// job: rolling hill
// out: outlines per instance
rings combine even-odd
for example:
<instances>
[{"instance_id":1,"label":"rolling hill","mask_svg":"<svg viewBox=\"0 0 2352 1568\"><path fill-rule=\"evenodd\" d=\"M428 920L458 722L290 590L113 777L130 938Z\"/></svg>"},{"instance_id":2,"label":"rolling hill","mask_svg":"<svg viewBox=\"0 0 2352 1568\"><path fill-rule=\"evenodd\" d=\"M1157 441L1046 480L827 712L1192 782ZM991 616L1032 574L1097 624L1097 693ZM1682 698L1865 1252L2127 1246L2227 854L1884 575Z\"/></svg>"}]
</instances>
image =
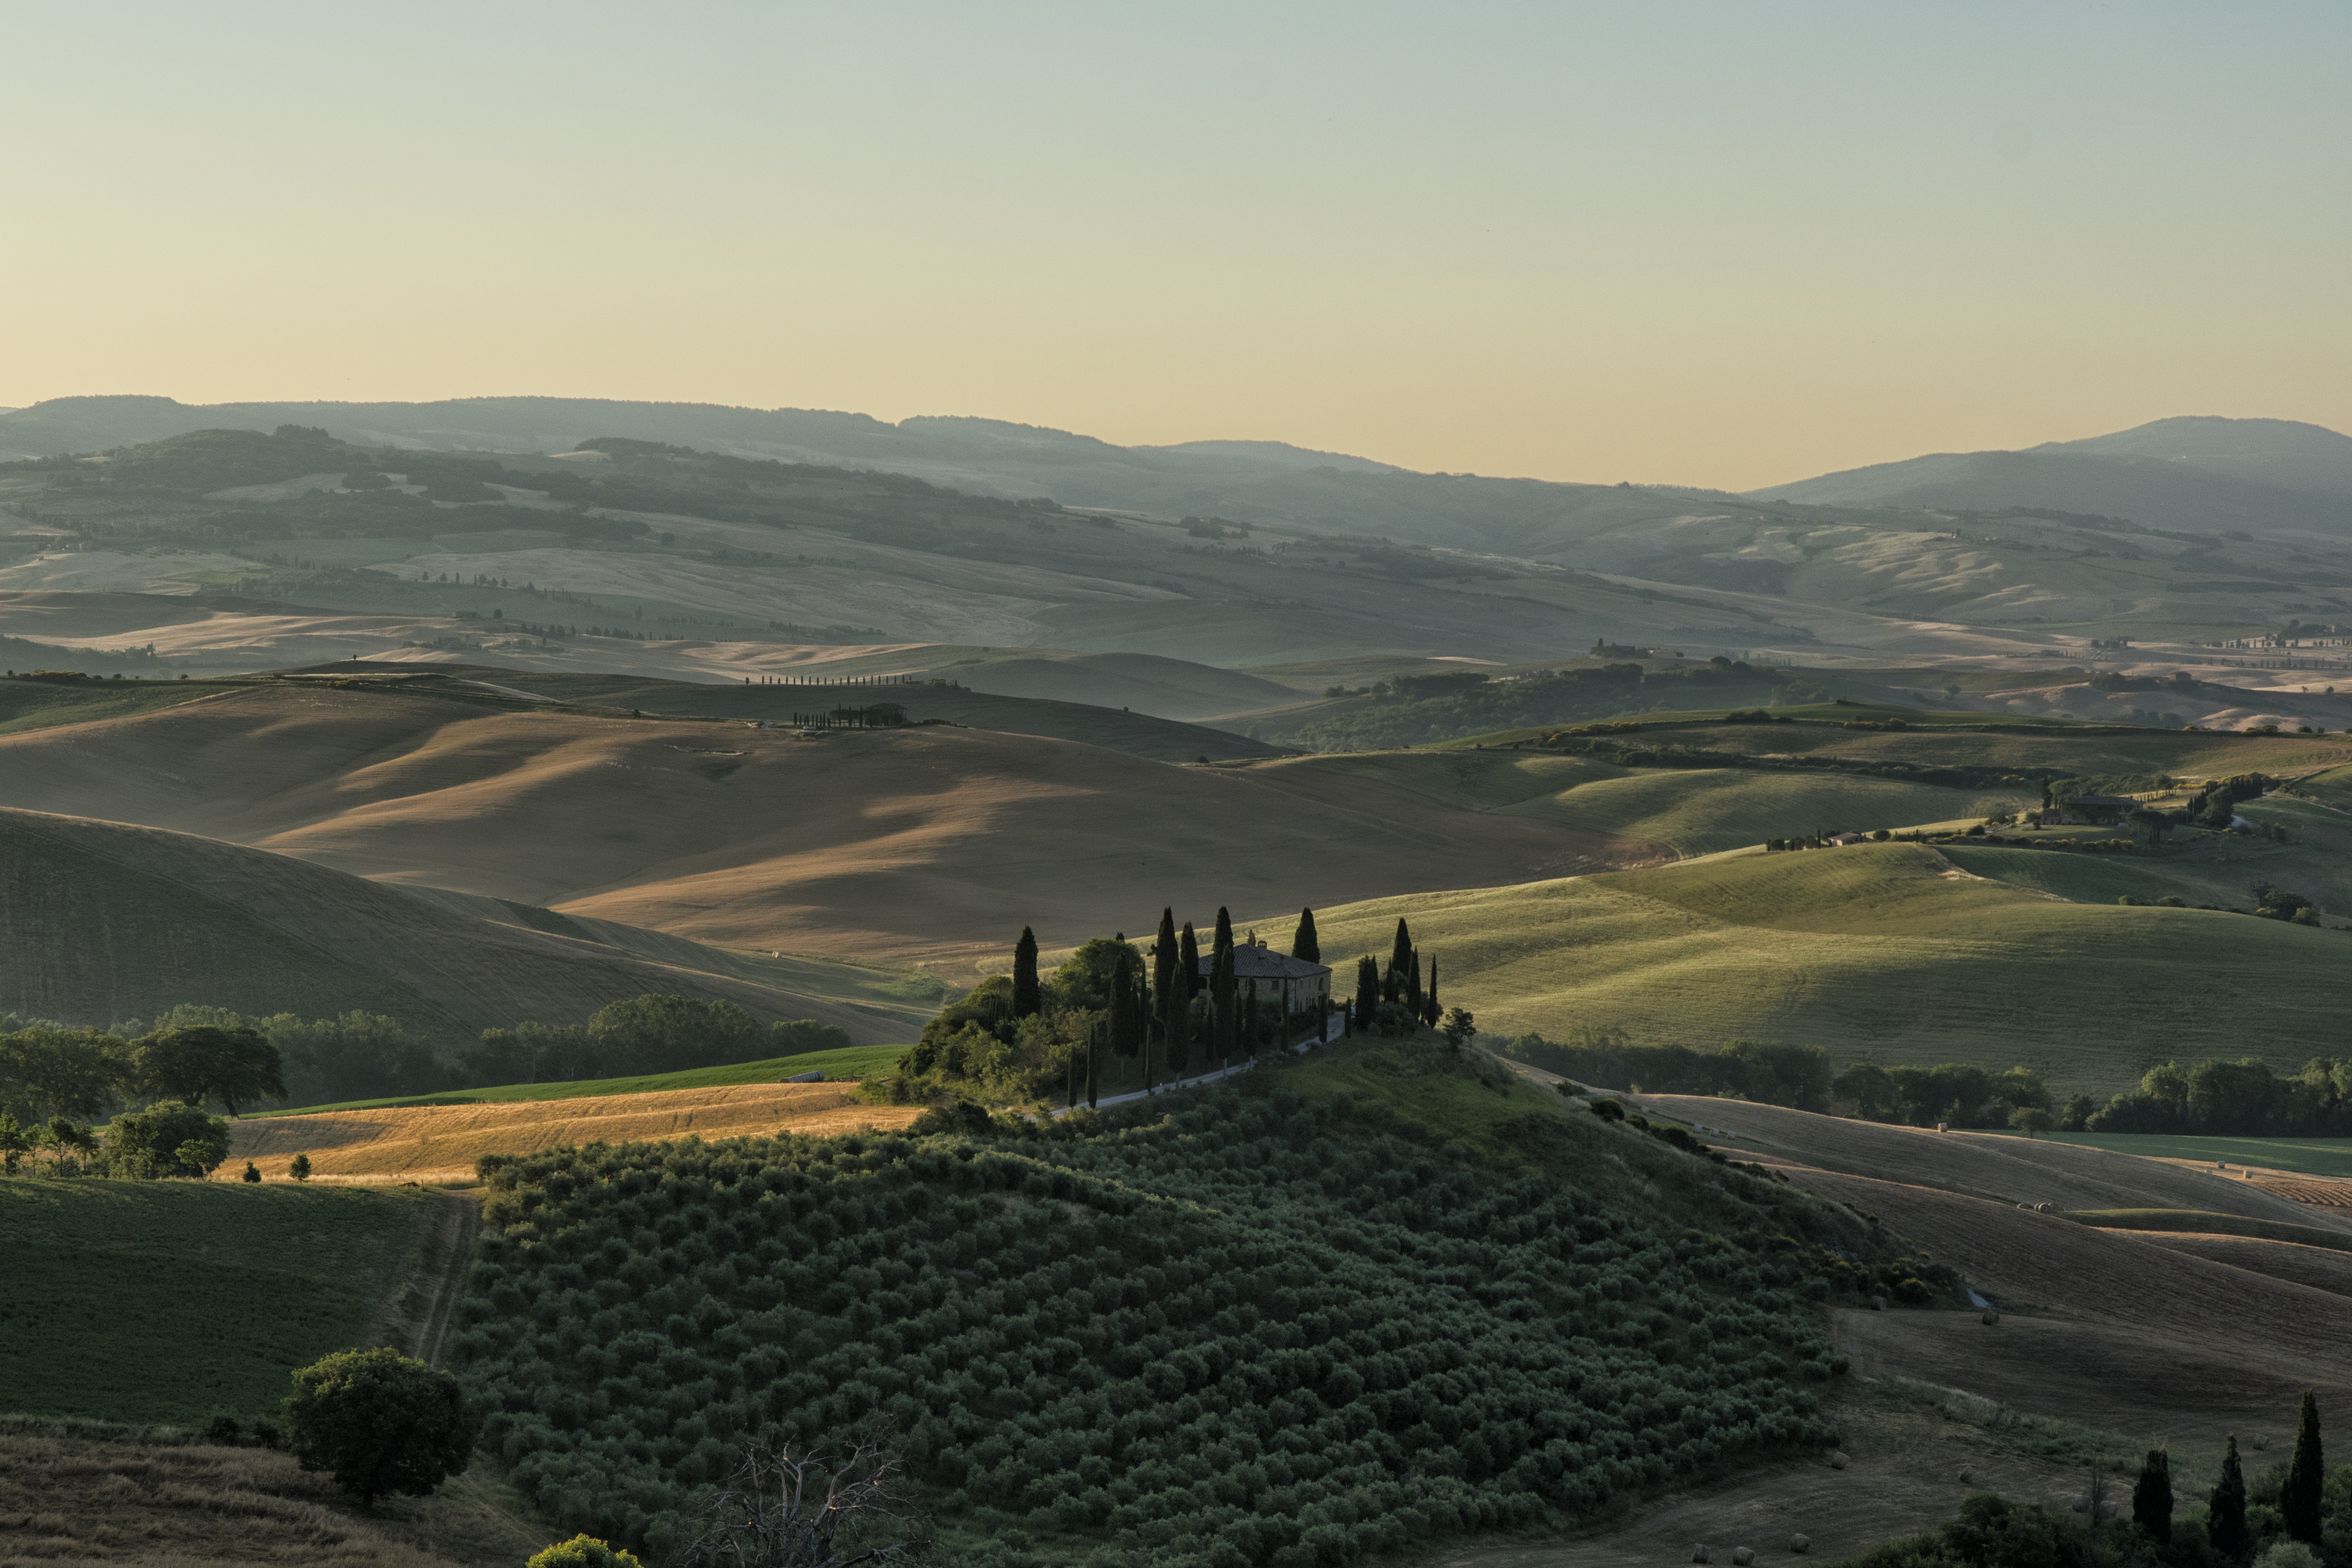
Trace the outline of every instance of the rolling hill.
<instances>
[{"instance_id":1,"label":"rolling hill","mask_svg":"<svg viewBox=\"0 0 2352 1568\"><path fill-rule=\"evenodd\" d=\"M1743 497L1683 489L1423 475L1244 449L1137 454L1078 437L950 420L892 427L842 416L808 416L835 444L732 440L756 424L800 417L719 410L693 449L679 441L695 411L485 400L418 437L321 412L281 433L185 426L206 411L46 405L0 416L0 438L41 447L73 431L178 431L83 460L46 458L1 466L0 591L259 594L347 616L385 616L386 646L499 652L527 668L583 668L583 637L625 631L624 667L672 675L742 673L806 658L814 647L934 644L1148 655L1224 666L1298 663L1402 651L1514 662L1561 658L1602 639L1802 662L2081 655L2094 637L2126 637L2172 652L2294 622L2352 620L2352 542L2305 534L2223 539L2217 524L2168 527L2036 500L1990 510ZM2164 477L2244 489L2251 481L2142 456L2011 454L2034 463L2147 466ZM1129 672L1078 689L1034 668L1022 690L1134 702L1157 684ZM219 423L299 418L299 409L219 411ZM456 622L500 613L562 637ZM369 629L349 622L315 632L349 639ZM184 626L174 640L192 658L201 642Z\"/></svg>"},{"instance_id":2,"label":"rolling hill","mask_svg":"<svg viewBox=\"0 0 2352 1568\"><path fill-rule=\"evenodd\" d=\"M1964 1062L1999 1070L2021 1062L2036 1068L2058 1092L2115 1092L2161 1059L2259 1054L2284 1070L2337 1048L2337 1019L2352 999L2344 934L2221 912L2072 901L1963 868L1993 851L1945 853L1926 846L1891 844L1794 855L1737 853L1668 866L1490 889L1393 898L1318 911L1325 954L1385 952L1400 915L1443 967L1445 1001L1472 1009L1487 1033L1563 1035L1578 1026L1621 1026L1638 1043L1713 1047L1737 1037L1824 1046L1834 1064Z\"/></svg>"},{"instance_id":3,"label":"rolling hill","mask_svg":"<svg viewBox=\"0 0 2352 1568\"><path fill-rule=\"evenodd\" d=\"M1026 922L1052 944L1144 925L1161 906L1317 905L1421 888L1512 882L1655 855L1606 834L1448 805L1409 786L1365 775L1262 773L1256 766L1181 767L1072 742L944 726L890 731L837 731L814 742L736 722L619 717L476 703L324 681L251 685L140 716L0 735L0 765L17 805L206 834L377 879L499 898L715 943L847 957L925 958L968 982L972 956L995 953Z\"/></svg>"},{"instance_id":4,"label":"rolling hill","mask_svg":"<svg viewBox=\"0 0 2352 1568\"><path fill-rule=\"evenodd\" d=\"M305 861L189 833L0 807L0 1011L97 1026L152 1016L186 1001L249 1013L333 1016L355 1009L388 1014L425 1036L457 1042L518 1021L582 1022L605 1003L654 991L733 1001L763 1019L814 1017L874 1044L910 1038L934 1007L934 994L909 995L904 972L761 959L485 899L470 910Z\"/></svg>"},{"instance_id":5,"label":"rolling hill","mask_svg":"<svg viewBox=\"0 0 2352 1568\"><path fill-rule=\"evenodd\" d=\"M2021 450L1933 455L1836 473L1749 492L1756 499L1814 505L1993 512L2017 508L2047 508L2202 533L2239 530L2273 537L2315 537L2340 542L2352 534L2352 437L2309 424L2271 419L2175 418L2116 434Z\"/></svg>"}]
</instances>

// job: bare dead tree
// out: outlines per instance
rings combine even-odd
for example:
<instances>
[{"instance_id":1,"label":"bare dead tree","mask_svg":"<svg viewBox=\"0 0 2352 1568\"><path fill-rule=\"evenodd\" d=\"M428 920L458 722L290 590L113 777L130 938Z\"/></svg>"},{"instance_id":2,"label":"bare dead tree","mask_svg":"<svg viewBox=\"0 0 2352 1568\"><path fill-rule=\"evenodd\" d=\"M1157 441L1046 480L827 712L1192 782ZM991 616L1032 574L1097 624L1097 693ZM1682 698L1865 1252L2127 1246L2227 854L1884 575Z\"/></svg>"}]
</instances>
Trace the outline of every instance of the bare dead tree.
<instances>
[{"instance_id":1,"label":"bare dead tree","mask_svg":"<svg viewBox=\"0 0 2352 1568\"><path fill-rule=\"evenodd\" d=\"M904 1464L888 1427L861 1433L842 1452L824 1444L802 1447L749 1437L742 1445L740 1461L728 1479L705 1496L697 1509L702 1529L673 1559L677 1568L852 1568L858 1564L910 1564L921 1561L929 1542L904 1492Z\"/></svg>"}]
</instances>

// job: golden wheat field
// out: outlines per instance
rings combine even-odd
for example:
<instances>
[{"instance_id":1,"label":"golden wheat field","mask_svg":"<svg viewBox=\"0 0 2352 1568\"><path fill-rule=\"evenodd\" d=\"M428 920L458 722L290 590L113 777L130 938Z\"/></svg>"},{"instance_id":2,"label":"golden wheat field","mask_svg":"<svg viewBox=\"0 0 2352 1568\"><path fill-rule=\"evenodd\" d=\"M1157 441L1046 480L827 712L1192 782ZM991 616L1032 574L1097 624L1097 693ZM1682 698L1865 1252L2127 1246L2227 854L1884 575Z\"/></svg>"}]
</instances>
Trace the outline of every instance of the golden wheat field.
<instances>
[{"instance_id":1,"label":"golden wheat field","mask_svg":"<svg viewBox=\"0 0 2352 1568\"><path fill-rule=\"evenodd\" d=\"M472 1178L475 1160L488 1153L520 1154L557 1146L701 1137L706 1140L780 1134L835 1136L865 1128L893 1131L913 1121L921 1108L873 1106L855 1102L851 1084L809 1083L742 1085L540 1101L362 1110L234 1122L231 1153L214 1179L236 1180L248 1159L260 1167L268 1180L284 1179L294 1155L308 1154L315 1179L362 1182L445 1182Z\"/></svg>"}]
</instances>

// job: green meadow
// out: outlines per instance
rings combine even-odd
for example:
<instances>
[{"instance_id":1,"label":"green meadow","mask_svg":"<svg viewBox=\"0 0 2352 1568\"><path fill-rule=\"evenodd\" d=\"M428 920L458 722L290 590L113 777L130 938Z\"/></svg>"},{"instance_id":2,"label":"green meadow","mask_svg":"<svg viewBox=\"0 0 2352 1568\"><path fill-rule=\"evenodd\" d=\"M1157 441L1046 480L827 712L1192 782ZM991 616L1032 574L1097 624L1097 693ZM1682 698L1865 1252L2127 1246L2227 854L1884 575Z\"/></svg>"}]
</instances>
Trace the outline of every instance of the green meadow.
<instances>
[{"instance_id":1,"label":"green meadow","mask_svg":"<svg viewBox=\"0 0 2352 1568\"><path fill-rule=\"evenodd\" d=\"M2282 1069L2336 1047L2352 992L2352 935L2227 913L2067 900L2031 882L2077 874L2050 851L1954 850L1887 843L1798 854L1737 852L1650 869L1373 900L1317 912L1326 961L1386 952L1398 917L1409 919L1417 945L1439 962L1444 1002L1473 1010L1484 1033L1562 1035L1580 1026L1622 1027L1637 1043L1712 1047L1736 1037L1823 1045L1835 1063L1964 1061L1992 1068L2032 1064L2059 1092L2119 1090L2159 1059L2259 1054ZM2091 871L2125 873L2122 860L2093 863L2078 875L2103 884Z\"/></svg>"},{"instance_id":2,"label":"green meadow","mask_svg":"<svg viewBox=\"0 0 2352 1568\"><path fill-rule=\"evenodd\" d=\"M334 1351L371 1344L371 1329L439 1198L395 1191L270 1184L22 1179L0 1182L0 1237L5 1237L8 1288L0 1293L0 1402L12 1412L193 1427L221 1411L247 1419L277 1416L292 1371Z\"/></svg>"}]
</instances>

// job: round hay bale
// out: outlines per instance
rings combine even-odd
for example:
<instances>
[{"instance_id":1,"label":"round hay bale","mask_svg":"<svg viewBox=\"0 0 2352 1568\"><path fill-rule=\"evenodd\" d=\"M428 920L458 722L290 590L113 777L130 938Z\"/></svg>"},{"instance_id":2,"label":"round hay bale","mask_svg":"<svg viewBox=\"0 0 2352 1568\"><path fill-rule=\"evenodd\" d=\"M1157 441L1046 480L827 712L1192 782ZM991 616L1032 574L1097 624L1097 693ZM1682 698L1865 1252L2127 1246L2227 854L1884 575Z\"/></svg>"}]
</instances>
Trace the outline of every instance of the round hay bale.
<instances>
[{"instance_id":1,"label":"round hay bale","mask_svg":"<svg viewBox=\"0 0 2352 1568\"><path fill-rule=\"evenodd\" d=\"M1870 1310L1876 1311L1882 1311L1887 1309L1887 1299L1883 1296L1873 1296L1870 1300Z\"/></svg>"},{"instance_id":2,"label":"round hay bale","mask_svg":"<svg viewBox=\"0 0 2352 1568\"><path fill-rule=\"evenodd\" d=\"M1985 1326L1997 1326L2000 1320L2000 1315L1998 1310L1988 1309L1981 1314L1981 1321Z\"/></svg>"},{"instance_id":3,"label":"round hay bale","mask_svg":"<svg viewBox=\"0 0 2352 1568\"><path fill-rule=\"evenodd\" d=\"M1958 1480L1964 1485L1974 1485L1977 1479L1976 1473L1972 1467L1963 1467L1958 1473Z\"/></svg>"},{"instance_id":4,"label":"round hay bale","mask_svg":"<svg viewBox=\"0 0 2352 1568\"><path fill-rule=\"evenodd\" d=\"M2054 1212L2053 1203L2046 1201L2042 1201L2034 1205L2035 1212L2042 1213L2050 1213Z\"/></svg>"},{"instance_id":5,"label":"round hay bale","mask_svg":"<svg viewBox=\"0 0 2352 1568\"><path fill-rule=\"evenodd\" d=\"M2109 1500L2101 1502L2098 1509L2098 1519L2106 1520L2116 1518L2119 1511L2119 1503Z\"/></svg>"},{"instance_id":6,"label":"round hay bale","mask_svg":"<svg viewBox=\"0 0 2352 1568\"><path fill-rule=\"evenodd\" d=\"M1746 1546L1741 1546L1734 1549L1733 1557L1734 1568L1752 1568L1755 1559L1755 1554L1752 1549Z\"/></svg>"},{"instance_id":7,"label":"round hay bale","mask_svg":"<svg viewBox=\"0 0 2352 1568\"><path fill-rule=\"evenodd\" d=\"M1842 1451L1836 1451L1830 1456L1829 1464L1832 1469L1843 1470L1847 1468L1850 1462L1849 1455Z\"/></svg>"},{"instance_id":8,"label":"round hay bale","mask_svg":"<svg viewBox=\"0 0 2352 1568\"><path fill-rule=\"evenodd\" d=\"M2087 1497L2082 1494L2076 1494L2070 1501L2069 1505L2072 1511L2078 1513L2085 1512L2089 1505Z\"/></svg>"},{"instance_id":9,"label":"round hay bale","mask_svg":"<svg viewBox=\"0 0 2352 1568\"><path fill-rule=\"evenodd\" d=\"M1811 1544L1810 1537L1803 1533L1794 1533L1790 1539L1790 1548L1792 1552L1802 1553L1809 1552Z\"/></svg>"},{"instance_id":10,"label":"round hay bale","mask_svg":"<svg viewBox=\"0 0 2352 1568\"><path fill-rule=\"evenodd\" d=\"M1690 1561L1696 1564L1707 1564L1710 1561L1710 1548L1706 1544L1702 1543L1695 1546Z\"/></svg>"}]
</instances>

